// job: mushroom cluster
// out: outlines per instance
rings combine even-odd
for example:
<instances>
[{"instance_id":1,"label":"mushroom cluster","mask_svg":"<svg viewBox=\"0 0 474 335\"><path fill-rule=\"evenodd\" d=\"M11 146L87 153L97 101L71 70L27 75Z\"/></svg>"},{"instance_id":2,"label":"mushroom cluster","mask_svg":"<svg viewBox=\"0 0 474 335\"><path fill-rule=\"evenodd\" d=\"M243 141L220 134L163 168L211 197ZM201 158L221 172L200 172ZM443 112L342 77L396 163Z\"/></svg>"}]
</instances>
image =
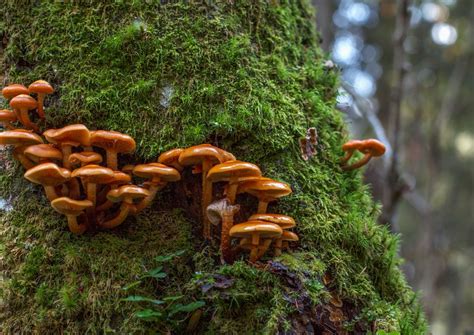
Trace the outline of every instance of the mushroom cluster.
<instances>
[{"instance_id":1,"label":"mushroom cluster","mask_svg":"<svg viewBox=\"0 0 474 335\"><path fill-rule=\"evenodd\" d=\"M345 152L345 156L341 160L340 162L343 170L353 170L361 167L368 163L372 157L377 157L381 156L385 153L386 149L384 144L377 140L373 139L368 139L366 140L353 140L349 141L342 146L343 151ZM351 164L348 164L355 151L358 151L364 154L364 157L357 161Z\"/></svg>"}]
</instances>

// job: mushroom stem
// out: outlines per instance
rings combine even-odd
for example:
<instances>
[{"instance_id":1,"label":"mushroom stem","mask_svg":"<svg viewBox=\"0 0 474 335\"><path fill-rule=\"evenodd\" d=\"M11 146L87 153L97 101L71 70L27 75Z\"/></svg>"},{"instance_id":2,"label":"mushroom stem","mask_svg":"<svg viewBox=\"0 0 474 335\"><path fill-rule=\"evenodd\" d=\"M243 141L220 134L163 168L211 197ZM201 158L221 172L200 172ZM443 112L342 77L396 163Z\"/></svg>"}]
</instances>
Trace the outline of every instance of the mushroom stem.
<instances>
[{"instance_id":1,"label":"mushroom stem","mask_svg":"<svg viewBox=\"0 0 474 335\"><path fill-rule=\"evenodd\" d=\"M96 185L95 183L87 182L87 183L86 187L87 199L93 203L92 207L87 208L86 211L87 216L89 220L92 220L92 222L95 222L95 215L96 209L95 211L96 203Z\"/></svg>"},{"instance_id":2,"label":"mushroom stem","mask_svg":"<svg viewBox=\"0 0 474 335\"><path fill-rule=\"evenodd\" d=\"M38 105L37 110L38 114L41 119L44 119L45 117L43 106L43 105L45 94L38 93L37 96Z\"/></svg>"},{"instance_id":3,"label":"mushroom stem","mask_svg":"<svg viewBox=\"0 0 474 335\"><path fill-rule=\"evenodd\" d=\"M279 256L281 255L282 243L282 239L280 238L278 238L275 243L274 254L274 256Z\"/></svg>"},{"instance_id":4,"label":"mushroom stem","mask_svg":"<svg viewBox=\"0 0 474 335\"><path fill-rule=\"evenodd\" d=\"M77 217L84 213L82 213L78 215L66 215L68 220L68 224L69 230L73 233L77 235L81 235L82 234L86 231L87 227L87 225L85 224L78 224L77 219Z\"/></svg>"},{"instance_id":5,"label":"mushroom stem","mask_svg":"<svg viewBox=\"0 0 474 335\"><path fill-rule=\"evenodd\" d=\"M74 178L70 179L67 184L69 191L69 197L76 200L79 199L80 195L80 189L79 182Z\"/></svg>"},{"instance_id":6,"label":"mushroom stem","mask_svg":"<svg viewBox=\"0 0 474 335\"><path fill-rule=\"evenodd\" d=\"M47 197L50 202L54 200L59 197L56 191L55 190L54 186L49 186L43 185L45 192Z\"/></svg>"},{"instance_id":7,"label":"mushroom stem","mask_svg":"<svg viewBox=\"0 0 474 335\"><path fill-rule=\"evenodd\" d=\"M106 155L107 167L115 171L116 169L117 171L117 152L107 150Z\"/></svg>"},{"instance_id":8,"label":"mushroom stem","mask_svg":"<svg viewBox=\"0 0 474 335\"><path fill-rule=\"evenodd\" d=\"M354 150L348 150L345 154L345 155L340 161L341 164L343 164L347 162L352 156L354 152Z\"/></svg>"},{"instance_id":9,"label":"mushroom stem","mask_svg":"<svg viewBox=\"0 0 474 335\"><path fill-rule=\"evenodd\" d=\"M28 113L28 109L20 109L19 112L19 118L20 120L26 128L32 129L36 132L40 131L39 130L39 128L35 125L37 124L32 123L29 117Z\"/></svg>"},{"instance_id":10,"label":"mushroom stem","mask_svg":"<svg viewBox=\"0 0 474 335\"><path fill-rule=\"evenodd\" d=\"M226 191L227 197L228 198L230 203L233 204L235 203L238 186L237 178L232 178L229 182L228 187Z\"/></svg>"},{"instance_id":11,"label":"mushroom stem","mask_svg":"<svg viewBox=\"0 0 474 335\"><path fill-rule=\"evenodd\" d=\"M257 261L258 257L259 236L259 234L257 233L253 233L252 236L252 246L250 254L250 261L251 263L255 263Z\"/></svg>"},{"instance_id":12,"label":"mushroom stem","mask_svg":"<svg viewBox=\"0 0 474 335\"><path fill-rule=\"evenodd\" d=\"M119 213L112 219L98 225L102 228L110 229L115 227L121 224L127 217L133 204L126 201L123 201L121 205Z\"/></svg>"},{"instance_id":13,"label":"mushroom stem","mask_svg":"<svg viewBox=\"0 0 474 335\"><path fill-rule=\"evenodd\" d=\"M212 200L212 183L207 181L207 175L212 166L212 161L208 159L205 159L202 164L202 206L203 228L203 235L205 239L210 239L211 237L210 227L210 223L207 217L206 212L207 208Z\"/></svg>"},{"instance_id":14,"label":"mushroom stem","mask_svg":"<svg viewBox=\"0 0 474 335\"><path fill-rule=\"evenodd\" d=\"M224 262L228 263L232 263L234 259L234 253L231 248L231 238L229 232L233 225L234 219L234 215L240 207L231 206L230 210L226 210L223 214L222 217L221 238L221 242L220 247L222 255Z\"/></svg>"},{"instance_id":15,"label":"mushroom stem","mask_svg":"<svg viewBox=\"0 0 474 335\"><path fill-rule=\"evenodd\" d=\"M267 211L268 205L268 201L260 200L258 206L257 214L265 214Z\"/></svg>"},{"instance_id":16,"label":"mushroom stem","mask_svg":"<svg viewBox=\"0 0 474 335\"><path fill-rule=\"evenodd\" d=\"M13 152L13 155L15 159L19 161L26 170L27 170L35 166L35 164L22 153L24 149L24 147L16 147Z\"/></svg>"},{"instance_id":17,"label":"mushroom stem","mask_svg":"<svg viewBox=\"0 0 474 335\"><path fill-rule=\"evenodd\" d=\"M72 150L72 146L67 144L63 144L61 145L61 149L63 156L63 167L70 170L71 168L71 164L69 161L69 157L71 154Z\"/></svg>"},{"instance_id":18,"label":"mushroom stem","mask_svg":"<svg viewBox=\"0 0 474 335\"><path fill-rule=\"evenodd\" d=\"M150 205L154 199L158 191L162 189L165 185L162 185L158 183L156 184L152 184L148 190L151 193L147 197L141 200L135 207L133 211L134 215L138 213Z\"/></svg>"},{"instance_id":19,"label":"mushroom stem","mask_svg":"<svg viewBox=\"0 0 474 335\"><path fill-rule=\"evenodd\" d=\"M268 238L270 239L265 239L259 249L261 249L258 252L258 259L259 259L263 256L270 246L272 242L272 239Z\"/></svg>"},{"instance_id":20,"label":"mushroom stem","mask_svg":"<svg viewBox=\"0 0 474 335\"><path fill-rule=\"evenodd\" d=\"M369 162L372 157L373 156L369 153L366 153L362 159L356 162L351 165L346 165L342 166L342 169L346 171L351 170L353 170L363 166Z\"/></svg>"}]
</instances>

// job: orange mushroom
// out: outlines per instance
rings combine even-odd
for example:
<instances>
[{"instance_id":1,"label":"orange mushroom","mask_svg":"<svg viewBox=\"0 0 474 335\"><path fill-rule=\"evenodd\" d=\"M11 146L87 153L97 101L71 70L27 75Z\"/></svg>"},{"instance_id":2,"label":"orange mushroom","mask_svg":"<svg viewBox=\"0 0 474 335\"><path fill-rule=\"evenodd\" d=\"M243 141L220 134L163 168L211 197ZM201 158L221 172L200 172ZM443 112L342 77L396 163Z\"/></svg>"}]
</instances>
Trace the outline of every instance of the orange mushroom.
<instances>
[{"instance_id":1,"label":"orange mushroom","mask_svg":"<svg viewBox=\"0 0 474 335\"><path fill-rule=\"evenodd\" d=\"M28 95L29 93L28 89L23 85L19 84L10 84L2 89L2 94L5 98L5 99L9 100L21 94L25 94ZM17 120L24 124L24 121L20 118L21 116L19 112L20 111L15 111L16 117L17 115Z\"/></svg>"},{"instance_id":2,"label":"orange mushroom","mask_svg":"<svg viewBox=\"0 0 474 335\"><path fill-rule=\"evenodd\" d=\"M135 140L131 137L125 134L119 132L113 131L98 130L96 131L92 131L90 135L90 143L91 145L105 149L107 157L106 156L107 167L113 170L117 170L117 157L118 153L130 153L134 151L136 147Z\"/></svg>"},{"instance_id":3,"label":"orange mushroom","mask_svg":"<svg viewBox=\"0 0 474 335\"><path fill-rule=\"evenodd\" d=\"M345 164L352 156L354 152L355 151L362 147L363 141L357 140L352 140L350 141L349 141L342 146L342 150L346 153L344 157L341 160L341 164Z\"/></svg>"},{"instance_id":4,"label":"orange mushroom","mask_svg":"<svg viewBox=\"0 0 474 335\"><path fill-rule=\"evenodd\" d=\"M71 174L69 170L62 168L57 165L53 163L42 163L30 169L25 173L24 177L30 181L34 183L41 184L44 188L47 198L51 201L59 197L55 190L55 187L65 183L71 178Z\"/></svg>"},{"instance_id":5,"label":"orange mushroom","mask_svg":"<svg viewBox=\"0 0 474 335\"><path fill-rule=\"evenodd\" d=\"M39 135L35 134L30 131L21 129L12 130L6 131L0 133L0 145L13 145L15 148L13 154L15 158L20 161L24 168L29 169L35 165L30 161L27 157L23 155L24 150L30 145L39 144L43 143L43 139Z\"/></svg>"},{"instance_id":6,"label":"orange mushroom","mask_svg":"<svg viewBox=\"0 0 474 335\"><path fill-rule=\"evenodd\" d=\"M27 157L32 161L36 163L41 163L48 162L52 160L62 161L62 152L54 147L53 145L49 144L39 144L35 145L31 145L24 150L23 154Z\"/></svg>"},{"instance_id":7,"label":"orange mushroom","mask_svg":"<svg viewBox=\"0 0 474 335\"><path fill-rule=\"evenodd\" d=\"M131 182L131 175L118 171L114 171L114 174L112 178L104 183L106 185L101 191L98 196L97 203L103 202L98 206L96 207L96 211L103 211L108 209L113 206L113 203L106 198L106 196L110 190L116 189L118 187L122 185L127 184ZM103 201L104 197L106 199L104 203Z\"/></svg>"},{"instance_id":8,"label":"orange mushroom","mask_svg":"<svg viewBox=\"0 0 474 335\"><path fill-rule=\"evenodd\" d=\"M94 205L88 200L76 200L66 197L59 197L61 198L54 199L51 203L52 207L58 212L67 216L68 221L68 225L71 232L79 235L84 233L87 228L87 224L78 224L77 217L84 214L84 210L89 208Z\"/></svg>"},{"instance_id":9,"label":"orange mushroom","mask_svg":"<svg viewBox=\"0 0 474 335\"><path fill-rule=\"evenodd\" d=\"M257 213L261 214L266 213L269 202L274 201L281 197L286 196L292 193L291 188L287 184L267 178L261 178L257 179L245 181L240 184L237 191L239 193L248 193L258 198L259 200L258 208Z\"/></svg>"},{"instance_id":10,"label":"orange mushroom","mask_svg":"<svg viewBox=\"0 0 474 335\"><path fill-rule=\"evenodd\" d=\"M63 167L71 170L71 166L69 158L72 152L72 147L83 146L90 146L90 133L86 126L79 124L74 124L58 129L50 129L44 132L43 134L50 143L56 144L60 146L63 156Z\"/></svg>"},{"instance_id":11,"label":"orange mushroom","mask_svg":"<svg viewBox=\"0 0 474 335\"><path fill-rule=\"evenodd\" d=\"M348 170L353 170L363 166L369 162L372 157L377 157L381 156L385 153L386 149L384 144L377 140L373 139L367 139L369 140L359 141L360 143L356 141L351 141L347 143L343 146L343 150L347 152L346 156L342 159L342 169L347 171ZM357 150L364 153L364 157L358 161L350 165L346 165L348 161L352 155L352 153L349 155L350 150ZM355 145L351 142L356 142ZM350 149L346 149L349 147Z\"/></svg>"},{"instance_id":12,"label":"orange mushroom","mask_svg":"<svg viewBox=\"0 0 474 335\"><path fill-rule=\"evenodd\" d=\"M82 166L80 167L90 164L99 164L103 161L102 156L98 153L91 151L82 151L84 152L74 153L69 156L69 163L73 166Z\"/></svg>"},{"instance_id":13,"label":"orange mushroom","mask_svg":"<svg viewBox=\"0 0 474 335\"><path fill-rule=\"evenodd\" d=\"M13 130L14 128L11 123L16 121L18 120L16 115L15 112L7 109L4 109L0 110L0 123L7 129Z\"/></svg>"},{"instance_id":14,"label":"orange mushroom","mask_svg":"<svg viewBox=\"0 0 474 335\"><path fill-rule=\"evenodd\" d=\"M94 207L96 206L96 196L97 184L105 184L114 178L114 171L108 168L97 165L87 165L80 168L74 170L71 175L73 178L78 177L85 182L87 190L87 199L92 202Z\"/></svg>"},{"instance_id":15,"label":"orange mushroom","mask_svg":"<svg viewBox=\"0 0 474 335\"><path fill-rule=\"evenodd\" d=\"M174 167L176 170L181 171L183 170L183 166L179 164L179 157L184 150L185 149L179 148L175 149L173 149L165 152L161 154L158 158L157 162L166 165Z\"/></svg>"},{"instance_id":16,"label":"orange mushroom","mask_svg":"<svg viewBox=\"0 0 474 335\"><path fill-rule=\"evenodd\" d=\"M43 80L38 80L29 85L28 90L31 93L36 93L38 98L38 114L41 119L44 119L45 117L43 106L44 99L45 95L50 94L52 94L54 91L53 87L47 82Z\"/></svg>"},{"instance_id":17,"label":"orange mushroom","mask_svg":"<svg viewBox=\"0 0 474 335\"><path fill-rule=\"evenodd\" d=\"M36 109L37 105L37 101L29 95L21 94L16 96L10 100L10 105L14 110L18 111L17 116L19 120L26 128L31 129L37 132L39 129L37 125L32 122L29 117L28 112L30 110Z\"/></svg>"}]
</instances>

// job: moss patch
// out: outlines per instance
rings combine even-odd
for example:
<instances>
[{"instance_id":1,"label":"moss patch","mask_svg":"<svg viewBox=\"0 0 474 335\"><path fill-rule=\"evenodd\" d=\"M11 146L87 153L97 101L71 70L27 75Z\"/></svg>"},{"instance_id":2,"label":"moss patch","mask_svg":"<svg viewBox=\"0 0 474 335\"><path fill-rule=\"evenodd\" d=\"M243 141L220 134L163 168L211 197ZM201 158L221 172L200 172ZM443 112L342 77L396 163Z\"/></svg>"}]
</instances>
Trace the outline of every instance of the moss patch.
<instances>
[{"instance_id":1,"label":"moss patch","mask_svg":"<svg viewBox=\"0 0 474 335\"><path fill-rule=\"evenodd\" d=\"M3 36L2 70L6 81L28 83L40 78L50 81L58 90L47 102L46 127L60 127L70 123L84 123L91 129L118 130L137 139L137 157L124 157L123 161L152 159L164 150L207 142L218 145L232 152L240 159L257 163L267 176L290 183L295 193L277 205L270 205L270 210L291 215L297 219L301 243L297 251L280 259L301 281L313 304L326 303L327 296L320 279L325 271L333 277L332 289L357 308L368 329L376 322L380 330L423 334L425 324L413 294L399 270L398 238L374 223L378 212L357 172L342 172L337 163L346 134L341 116L334 109L337 75L323 66L324 58L317 44L312 11L306 1L252 1L248 0L191 4L139 1L100 2L91 6L46 2L27 5L20 12L14 3L4 3L0 30ZM205 247L192 234L198 222L186 218L172 201L156 201L152 208L115 231L76 238L67 232L64 218L53 212L39 189L23 181L21 170L5 163L0 174L0 197L14 200L12 211L1 213L4 285L2 321L4 332L75 333L142 333L154 326L132 318L133 304L119 302L123 297L122 286L133 281L149 266L153 256L182 249L187 251L167 288L150 286L142 289L150 295L185 291L205 299L207 305L198 329L203 332L242 333L241 323L249 325L248 333L272 333L293 327L294 306L283 298L287 287L279 275L238 262L231 266L220 267L215 245ZM320 143L316 158L308 163L300 160L297 141L311 125L318 129ZM218 294L202 294L196 273L206 275L221 274L235 279L233 286ZM256 208L255 201L241 198Z\"/></svg>"}]
</instances>

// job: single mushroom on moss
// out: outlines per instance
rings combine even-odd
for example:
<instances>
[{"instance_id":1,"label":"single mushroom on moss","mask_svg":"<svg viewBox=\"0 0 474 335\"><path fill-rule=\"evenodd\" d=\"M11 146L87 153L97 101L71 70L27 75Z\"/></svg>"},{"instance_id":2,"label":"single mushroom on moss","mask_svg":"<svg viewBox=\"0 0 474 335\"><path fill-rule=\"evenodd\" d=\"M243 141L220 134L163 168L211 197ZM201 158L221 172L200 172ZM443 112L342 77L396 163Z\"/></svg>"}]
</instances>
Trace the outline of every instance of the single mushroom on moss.
<instances>
[{"instance_id":1,"label":"single mushroom on moss","mask_svg":"<svg viewBox=\"0 0 474 335\"><path fill-rule=\"evenodd\" d=\"M207 175L208 181L212 183L215 182L227 181L228 183L227 193L226 195L229 200L231 204L234 204L239 184L239 182L243 180L248 178L257 177L261 176L261 172L258 166L254 164L246 162L236 160L232 160L217 165L212 168Z\"/></svg>"},{"instance_id":2,"label":"single mushroom on moss","mask_svg":"<svg viewBox=\"0 0 474 335\"><path fill-rule=\"evenodd\" d=\"M119 132L113 131L97 130L91 132L90 137L90 144L97 147L103 148L106 152L106 157L107 167L113 170L118 170L117 160L118 161L117 155L120 153L131 153L135 150L136 146L135 140L131 137L125 134Z\"/></svg>"},{"instance_id":3,"label":"single mushroom on moss","mask_svg":"<svg viewBox=\"0 0 474 335\"><path fill-rule=\"evenodd\" d=\"M41 119L45 118L44 110L43 106L44 100L45 95L50 94L52 94L54 91L53 87L47 82L43 80L38 80L29 85L28 90L31 93L33 93L37 94L38 100L38 114Z\"/></svg>"},{"instance_id":4,"label":"single mushroom on moss","mask_svg":"<svg viewBox=\"0 0 474 335\"><path fill-rule=\"evenodd\" d=\"M258 179L254 179L243 182L239 184L238 188L237 193L248 193L258 198L259 200L258 208L257 213L262 214L267 212L268 203L276 200L284 196L286 196L292 193L291 187L285 183L274 180L267 178L262 178Z\"/></svg>"},{"instance_id":5,"label":"single mushroom on moss","mask_svg":"<svg viewBox=\"0 0 474 335\"><path fill-rule=\"evenodd\" d=\"M183 166L202 166L202 196L201 203L202 207L203 229L203 234L205 239L210 239L210 224L206 216L207 207L212 200L212 184L207 180L206 175L213 165L217 164L224 161L224 157L220 149L208 144L204 144L202 145L193 146L184 150L179 156L178 163Z\"/></svg>"},{"instance_id":6,"label":"single mushroom on moss","mask_svg":"<svg viewBox=\"0 0 474 335\"><path fill-rule=\"evenodd\" d=\"M222 221L221 230L221 235L220 248L223 261L227 263L233 263L234 256L231 247L231 239L229 233L233 225L234 221L234 216L240 209L240 205L232 205L227 198L225 198L214 202L209 205L207 209L207 215L209 220L212 224L217 225Z\"/></svg>"},{"instance_id":7,"label":"single mushroom on moss","mask_svg":"<svg viewBox=\"0 0 474 335\"><path fill-rule=\"evenodd\" d=\"M149 206L155 197L157 192L161 189L169 182L175 182L180 180L181 176L179 172L175 168L167 166L163 164L159 163L150 163L146 164L140 164L134 167L133 174L139 177L149 179L149 186L148 190L150 194L145 198L135 207L137 213Z\"/></svg>"},{"instance_id":8,"label":"single mushroom on moss","mask_svg":"<svg viewBox=\"0 0 474 335\"><path fill-rule=\"evenodd\" d=\"M341 164L345 164L352 156L354 152L360 148L362 146L363 142L359 140L351 140L347 142L342 146L342 150L345 152L345 156L340 160Z\"/></svg>"},{"instance_id":9,"label":"single mushroom on moss","mask_svg":"<svg viewBox=\"0 0 474 335\"><path fill-rule=\"evenodd\" d=\"M10 100L10 105L14 110L18 112L17 116L19 120L26 128L31 129L37 132L39 130L38 126L31 121L28 114L29 110L33 110L37 108L37 101L29 95L21 94L16 96Z\"/></svg>"},{"instance_id":10,"label":"single mushroom on moss","mask_svg":"<svg viewBox=\"0 0 474 335\"><path fill-rule=\"evenodd\" d=\"M347 171L356 169L363 166L369 162L372 157L377 157L381 156L385 153L386 149L384 144L377 140L373 139L367 139L369 140L359 141L360 143L356 141L351 141L347 143L343 146L343 150L347 151L346 156L342 160L342 169ZM364 157L358 161L350 165L347 165L348 161L353 154L349 155L350 150L357 150L363 153ZM356 147L356 149L347 149L347 145L352 143L350 142L356 142L355 144L352 144L351 148ZM344 149L346 145L346 150Z\"/></svg>"},{"instance_id":11,"label":"single mushroom on moss","mask_svg":"<svg viewBox=\"0 0 474 335\"><path fill-rule=\"evenodd\" d=\"M112 202L122 202L118 213L111 219L104 222L103 223L99 222L99 226L102 228L110 229L115 227L121 224L127 218L128 214L132 211L135 206L133 201L136 199L143 199L149 196L150 192L143 188L133 185L125 185L118 188L110 191L107 195L107 199Z\"/></svg>"},{"instance_id":12,"label":"single mushroom on moss","mask_svg":"<svg viewBox=\"0 0 474 335\"><path fill-rule=\"evenodd\" d=\"M76 147L81 145L86 147L90 145L90 133L86 126L79 124L74 124L58 129L50 129L44 132L43 136L44 135L49 142L60 146L63 156L63 167L71 170L71 166L69 158L72 152L72 147Z\"/></svg>"},{"instance_id":13,"label":"single mushroom on moss","mask_svg":"<svg viewBox=\"0 0 474 335\"><path fill-rule=\"evenodd\" d=\"M0 110L0 124L2 124L4 128L11 130L15 129L15 128L11 123L15 122L18 120L16 115L15 112L7 109L4 109Z\"/></svg>"},{"instance_id":14,"label":"single mushroom on moss","mask_svg":"<svg viewBox=\"0 0 474 335\"><path fill-rule=\"evenodd\" d=\"M60 167L54 163L42 163L30 169L25 173L24 177L30 181L37 184L41 184L44 188L47 198L51 201L59 197L56 192L55 187L63 184L68 181L71 177L71 172L68 170Z\"/></svg>"},{"instance_id":15,"label":"single mushroom on moss","mask_svg":"<svg viewBox=\"0 0 474 335\"><path fill-rule=\"evenodd\" d=\"M23 153L26 148L31 145L39 144L43 143L43 139L39 135L35 134L30 131L21 129L12 130L6 131L0 133L0 145L13 145L15 148L13 152L14 157L19 161L25 169L29 169L33 167L34 163L27 158Z\"/></svg>"},{"instance_id":16,"label":"single mushroom on moss","mask_svg":"<svg viewBox=\"0 0 474 335\"><path fill-rule=\"evenodd\" d=\"M278 225L263 221L248 221L250 222L241 223L233 226L228 234L232 237L239 238L250 238L252 244L250 256L250 262L253 263L258 260L258 250L260 243L260 239L276 238L282 235L283 231Z\"/></svg>"},{"instance_id":17,"label":"single mushroom on moss","mask_svg":"<svg viewBox=\"0 0 474 335\"><path fill-rule=\"evenodd\" d=\"M84 214L84 210L92 207L94 205L88 200L75 200L68 197L62 197L54 199L51 203L52 207L58 212L67 216L68 222L68 226L71 232L78 235L83 234L87 229L87 224L85 223L80 224L77 219L80 215Z\"/></svg>"}]
</instances>

